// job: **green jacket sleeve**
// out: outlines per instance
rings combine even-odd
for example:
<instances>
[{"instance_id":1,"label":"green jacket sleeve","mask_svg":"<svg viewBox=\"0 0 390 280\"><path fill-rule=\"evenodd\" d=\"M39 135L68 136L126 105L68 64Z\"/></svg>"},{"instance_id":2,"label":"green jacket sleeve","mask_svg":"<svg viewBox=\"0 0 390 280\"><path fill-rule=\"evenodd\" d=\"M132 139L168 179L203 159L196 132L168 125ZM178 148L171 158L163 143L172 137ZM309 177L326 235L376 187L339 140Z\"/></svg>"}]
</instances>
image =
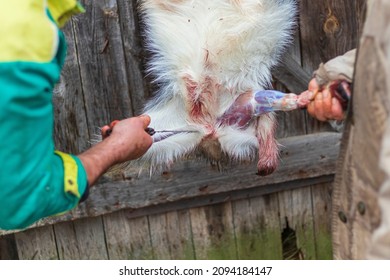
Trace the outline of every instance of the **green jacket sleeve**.
<instances>
[{"instance_id":1,"label":"green jacket sleeve","mask_svg":"<svg viewBox=\"0 0 390 280\"><path fill-rule=\"evenodd\" d=\"M75 207L86 190L87 186L87 176L80 160L75 156L55 151L53 137L53 116L52 91L59 78L61 69L65 54L65 43L63 35L53 23L42 12L46 1L26 0L19 1L6 1L1 10L2 22L0 26L0 35L2 42L0 49L0 157L1 164L0 173L0 204L3 208L0 212L0 229L20 229L28 226L41 218L65 212ZM25 12L22 19L12 13L12 9L20 9L19 15ZM23 37L19 34L28 34Z\"/></svg>"}]
</instances>

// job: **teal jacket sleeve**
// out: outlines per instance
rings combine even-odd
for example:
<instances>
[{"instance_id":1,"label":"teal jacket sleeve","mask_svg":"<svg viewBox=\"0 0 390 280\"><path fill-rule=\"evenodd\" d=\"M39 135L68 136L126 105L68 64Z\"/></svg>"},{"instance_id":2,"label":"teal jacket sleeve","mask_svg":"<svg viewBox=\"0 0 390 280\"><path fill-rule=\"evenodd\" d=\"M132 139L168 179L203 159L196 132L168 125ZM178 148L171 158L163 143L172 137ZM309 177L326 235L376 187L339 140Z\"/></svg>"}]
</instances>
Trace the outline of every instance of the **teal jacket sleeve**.
<instances>
[{"instance_id":1,"label":"teal jacket sleeve","mask_svg":"<svg viewBox=\"0 0 390 280\"><path fill-rule=\"evenodd\" d=\"M76 206L87 189L87 177L81 161L75 156L55 151L53 136L53 128L54 120L53 116L52 91L59 78L62 64L65 56L65 41L63 35L49 19L40 19L46 14L40 10L47 7L36 5L41 1L43 6L46 1L21 0L23 1L7 1L0 14L2 21L0 28L0 37L2 41L0 48L0 181L0 229L22 229L42 218L62 213L70 210ZM16 21L15 16L11 11L16 4L20 10L25 8L26 15L23 21ZM31 17L31 21L26 21L26 17ZM44 39L39 36L46 33ZM16 36L21 34L29 34L24 36ZM8 12L13 17L7 17Z\"/></svg>"}]
</instances>

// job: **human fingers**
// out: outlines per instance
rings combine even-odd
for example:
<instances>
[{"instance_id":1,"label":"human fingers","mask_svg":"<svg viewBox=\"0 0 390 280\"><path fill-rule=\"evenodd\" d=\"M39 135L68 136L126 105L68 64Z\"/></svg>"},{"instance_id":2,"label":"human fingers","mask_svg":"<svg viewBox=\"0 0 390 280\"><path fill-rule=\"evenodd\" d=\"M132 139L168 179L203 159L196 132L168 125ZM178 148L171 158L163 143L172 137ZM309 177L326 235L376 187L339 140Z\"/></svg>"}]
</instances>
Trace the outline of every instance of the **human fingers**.
<instances>
[{"instance_id":1,"label":"human fingers","mask_svg":"<svg viewBox=\"0 0 390 280\"><path fill-rule=\"evenodd\" d=\"M318 120L322 121L326 121L328 119L325 117L324 110L323 93L321 92L319 92L316 97L314 101L314 110L315 116Z\"/></svg>"},{"instance_id":2,"label":"human fingers","mask_svg":"<svg viewBox=\"0 0 390 280\"><path fill-rule=\"evenodd\" d=\"M315 104L314 100L310 102L307 106L307 111L311 116L315 117L315 108L314 104Z\"/></svg>"},{"instance_id":3,"label":"human fingers","mask_svg":"<svg viewBox=\"0 0 390 280\"><path fill-rule=\"evenodd\" d=\"M153 140L149 133L146 131L148 126L150 123L150 117L148 116L143 116L138 118L134 118L134 120L137 120L139 126L132 132L131 137L131 141L130 139L128 140L132 142L131 146L135 148L129 153L128 154L128 158L126 159L130 159L132 160L141 157L150 147L153 143Z\"/></svg>"},{"instance_id":4,"label":"human fingers","mask_svg":"<svg viewBox=\"0 0 390 280\"><path fill-rule=\"evenodd\" d=\"M131 117L123 120L116 124L112 134L107 140L110 140L110 146L115 158L117 163L135 159L141 156L149 149L153 142L152 137L145 131L145 127L148 123L150 118Z\"/></svg>"},{"instance_id":5,"label":"human fingers","mask_svg":"<svg viewBox=\"0 0 390 280\"><path fill-rule=\"evenodd\" d=\"M322 92L322 114L325 119L333 119L332 106L332 95L329 88L325 88Z\"/></svg>"},{"instance_id":6,"label":"human fingers","mask_svg":"<svg viewBox=\"0 0 390 280\"><path fill-rule=\"evenodd\" d=\"M107 133L111 130L110 126L106 125L102 127L101 130L101 135L103 139L107 138L109 135L109 133Z\"/></svg>"},{"instance_id":7,"label":"human fingers","mask_svg":"<svg viewBox=\"0 0 390 280\"><path fill-rule=\"evenodd\" d=\"M149 115L141 115L140 117L139 115L139 120L140 118L143 122L143 125L145 129L147 128L151 121L151 119Z\"/></svg>"},{"instance_id":8,"label":"human fingers","mask_svg":"<svg viewBox=\"0 0 390 280\"><path fill-rule=\"evenodd\" d=\"M343 120L344 118L344 112L341 104L337 98L333 97L332 100L332 118L336 120Z\"/></svg>"},{"instance_id":9,"label":"human fingers","mask_svg":"<svg viewBox=\"0 0 390 280\"><path fill-rule=\"evenodd\" d=\"M111 134L113 129L116 124L120 122L119 120L115 120L111 122L110 125L106 125L101 128L101 134L103 139L106 139Z\"/></svg>"},{"instance_id":10,"label":"human fingers","mask_svg":"<svg viewBox=\"0 0 390 280\"><path fill-rule=\"evenodd\" d=\"M308 90L314 93L315 95L319 90L319 86L315 78L314 78L309 82L308 86Z\"/></svg>"}]
</instances>

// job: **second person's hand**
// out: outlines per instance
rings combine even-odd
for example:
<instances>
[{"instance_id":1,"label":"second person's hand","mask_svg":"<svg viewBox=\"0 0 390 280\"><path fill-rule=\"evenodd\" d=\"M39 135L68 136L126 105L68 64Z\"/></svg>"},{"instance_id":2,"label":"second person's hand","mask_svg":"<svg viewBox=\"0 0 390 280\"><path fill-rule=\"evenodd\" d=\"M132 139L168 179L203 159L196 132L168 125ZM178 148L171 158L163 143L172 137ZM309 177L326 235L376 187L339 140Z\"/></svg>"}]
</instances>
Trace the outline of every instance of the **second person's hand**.
<instances>
[{"instance_id":1,"label":"second person's hand","mask_svg":"<svg viewBox=\"0 0 390 280\"><path fill-rule=\"evenodd\" d=\"M345 116L342 104L341 103L337 97L336 99L332 84L327 85L322 88L319 87L315 79L312 79L309 84L308 89L312 94L313 100L308 104L307 108L307 112L313 117L321 121L336 120L343 120Z\"/></svg>"}]
</instances>

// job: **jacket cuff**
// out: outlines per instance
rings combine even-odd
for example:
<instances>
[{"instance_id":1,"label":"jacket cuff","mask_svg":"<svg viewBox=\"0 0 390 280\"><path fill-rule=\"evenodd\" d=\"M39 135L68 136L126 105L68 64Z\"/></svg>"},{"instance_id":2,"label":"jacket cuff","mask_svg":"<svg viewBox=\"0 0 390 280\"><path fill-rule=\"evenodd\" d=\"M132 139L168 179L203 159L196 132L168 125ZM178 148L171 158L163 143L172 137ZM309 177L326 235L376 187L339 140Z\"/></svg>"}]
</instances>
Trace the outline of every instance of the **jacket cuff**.
<instances>
[{"instance_id":1,"label":"jacket cuff","mask_svg":"<svg viewBox=\"0 0 390 280\"><path fill-rule=\"evenodd\" d=\"M349 82L352 82L353 75L354 71L354 67L356 55L356 49L352 49L354 50L349 51L343 55L334 58L325 63L321 63L318 69L314 72L314 76L319 86L323 86L330 82L338 80L345 80Z\"/></svg>"},{"instance_id":2,"label":"jacket cuff","mask_svg":"<svg viewBox=\"0 0 390 280\"><path fill-rule=\"evenodd\" d=\"M54 152L59 156L60 156L63 162L64 170L64 192L66 196L73 200L74 200L75 196L79 201L82 199L86 200L85 194L87 193L88 189L87 176L84 168L79 158L75 156L57 151Z\"/></svg>"},{"instance_id":3,"label":"jacket cuff","mask_svg":"<svg viewBox=\"0 0 390 280\"><path fill-rule=\"evenodd\" d=\"M48 7L51 14L53 18L59 27L60 27L64 26L67 21L74 15L85 12L85 10L82 5L75 0L64 0L60 1L56 0L49 0L48 3Z\"/></svg>"}]
</instances>

